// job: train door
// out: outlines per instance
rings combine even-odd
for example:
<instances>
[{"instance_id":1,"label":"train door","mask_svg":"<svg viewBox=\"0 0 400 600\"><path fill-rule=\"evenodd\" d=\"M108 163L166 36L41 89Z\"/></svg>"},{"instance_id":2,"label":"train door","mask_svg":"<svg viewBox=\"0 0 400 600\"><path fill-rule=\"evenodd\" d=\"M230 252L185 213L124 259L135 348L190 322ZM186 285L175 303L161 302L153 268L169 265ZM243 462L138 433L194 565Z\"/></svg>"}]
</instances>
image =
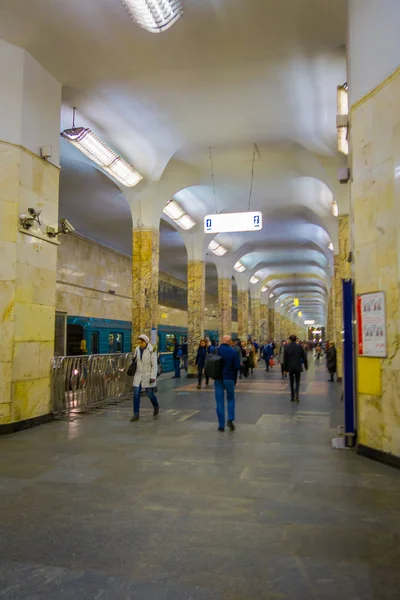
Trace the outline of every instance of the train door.
<instances>
[{"instance_id":1,"label":"train door","mask_svg":"<svg viewBox=\"0 0 400 600\"><path fill-rule=\"evenodd\" d=\"M84 330L82 326L78 324L67 324L67 355L72 356L76 356L81 355L85 353L82 349L84 345Z\"/></svg>"},{"instance_id":2,"label":"train door","mask_svg":"<svg viewBox=\"0 0 400 600\"><path fill-rule=\"evenodd\" d=\"M99 354L99 332L97 331L93 331L91 337L91 353L94 354Z\"/></svg>"}]
</instances>

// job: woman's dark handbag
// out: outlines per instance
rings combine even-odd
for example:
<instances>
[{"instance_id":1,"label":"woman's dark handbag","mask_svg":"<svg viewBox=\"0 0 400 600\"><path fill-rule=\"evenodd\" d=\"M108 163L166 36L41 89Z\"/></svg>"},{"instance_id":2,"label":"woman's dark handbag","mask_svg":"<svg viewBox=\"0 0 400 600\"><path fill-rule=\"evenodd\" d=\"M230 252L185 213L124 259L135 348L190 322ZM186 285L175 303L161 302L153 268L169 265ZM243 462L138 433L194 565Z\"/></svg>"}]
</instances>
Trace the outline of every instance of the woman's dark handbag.
<instances>
[{"instance_id":1,"label":"woman's dark handbag","mask_svg":"<svg viewBox=\"0 0 400 600\"><path fill-rule=\"evenodd\" d=\"M132 361L127 371L127 375L131 377L134 377L137 369L137 360L136 355L132 360Z\"/></svg>"}]
</instances>

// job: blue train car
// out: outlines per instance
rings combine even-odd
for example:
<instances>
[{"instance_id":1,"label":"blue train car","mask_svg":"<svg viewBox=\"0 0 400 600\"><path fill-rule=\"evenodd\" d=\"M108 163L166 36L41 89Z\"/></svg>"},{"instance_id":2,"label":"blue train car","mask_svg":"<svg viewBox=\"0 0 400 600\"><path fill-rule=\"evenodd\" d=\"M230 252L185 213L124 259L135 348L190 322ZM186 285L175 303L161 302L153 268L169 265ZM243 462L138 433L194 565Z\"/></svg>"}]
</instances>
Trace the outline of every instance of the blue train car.
<instances>
[{"instance_id":1,"label":"blue train car","mask_svg":"<svg viewBox=\"0 0 400 600\"><path fill-rule=\"evenodd\" d=\"M67 316L67 355L96 354L126 353L131 351L131 333L132 327L131 322L118 320L73 316ZM173 371L173 346L175 337L180 345L183 341L183 338L188 335L188 329L183 327L160 325L158 331L157 349L162 367L163 372ZM205 331L206 336L212 339L217 339L219 333L215 331Z\"/></svg>"},{"instance_id":2,"label":"blue train car","mask_svg":"<svg viewBox=\"0 0 400 600\"><path fill-rule=\"evenodd\" d=\"M67 316L67 355L92 354L98 354L125 353L131 351L131 322L117 320L72 316Z\"/></svg>"}]
</instances>

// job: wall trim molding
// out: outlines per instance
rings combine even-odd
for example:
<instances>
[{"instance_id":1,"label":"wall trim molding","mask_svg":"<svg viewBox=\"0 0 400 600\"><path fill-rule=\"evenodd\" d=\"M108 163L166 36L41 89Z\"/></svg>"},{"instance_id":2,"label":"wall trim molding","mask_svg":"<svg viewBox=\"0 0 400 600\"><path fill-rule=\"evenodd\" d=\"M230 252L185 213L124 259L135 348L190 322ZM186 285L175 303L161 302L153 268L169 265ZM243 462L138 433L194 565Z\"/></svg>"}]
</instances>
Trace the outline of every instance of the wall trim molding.
<instances>
[{"instance_id":1,"label":"wall trim molding","mask_svg":"<svg viewBox=\"0 0 400 600\"><path fill-rule=\"evenodd\" d=\"M400 470L400 457L384 451L376 449L358 443L357 449L357 453L372 460L379 462Z\"/></svg>"},{"instance_id":2,"label":"wall trim molding","mask_svg":"<svg viewBox=\"0 0 400 600\"><path fill-rule=\"evenodd\" d=\"M374 88L369 92L362 97L350 107L350 112L354 111L375 95L389 83L399 75L400 75L400 67L398 67L393 73L386 78Z\"/></svg>"}]
</instances>

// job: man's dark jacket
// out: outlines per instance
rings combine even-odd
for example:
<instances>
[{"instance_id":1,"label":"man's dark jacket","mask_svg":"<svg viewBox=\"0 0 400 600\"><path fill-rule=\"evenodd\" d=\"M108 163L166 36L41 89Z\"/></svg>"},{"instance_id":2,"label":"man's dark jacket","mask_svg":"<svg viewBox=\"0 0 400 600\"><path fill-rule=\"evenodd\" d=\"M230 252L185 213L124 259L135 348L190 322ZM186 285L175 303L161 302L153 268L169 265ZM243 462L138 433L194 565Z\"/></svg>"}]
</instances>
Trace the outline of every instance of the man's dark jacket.
<instances>
[{"instance_id":1,"label":"man's dark jacket","mask_svg":"<svg viewBox=\"0 0 400 600\"><path fill-rule=\"evenodd\" d=\"M303 365L306 370L308 369L307 355L303 347L295 342L292 342L285 346L284 357L284 370L287 372L301 372Z\"/></svg>"}]
</instances>

